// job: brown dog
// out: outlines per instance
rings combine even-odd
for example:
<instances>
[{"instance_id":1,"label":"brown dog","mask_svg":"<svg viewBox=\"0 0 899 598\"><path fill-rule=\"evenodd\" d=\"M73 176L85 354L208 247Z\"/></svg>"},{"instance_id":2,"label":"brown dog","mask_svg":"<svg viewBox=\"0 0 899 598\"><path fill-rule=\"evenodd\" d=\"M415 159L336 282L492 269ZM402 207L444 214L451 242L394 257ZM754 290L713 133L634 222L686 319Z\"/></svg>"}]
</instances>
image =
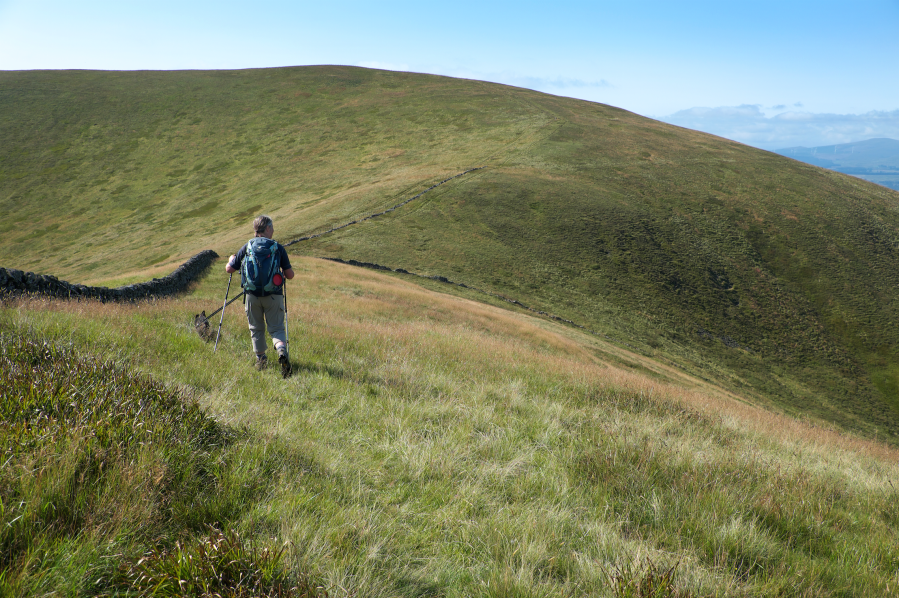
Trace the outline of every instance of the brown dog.
<instances>
[{"instance_id":1,"label":"brown dog","mask_svg":"<svg viewBox=\"0 0 899 598\"><path fill-rule=\"evenodd\" d=\"M201 314L195 315L194 324L195 329L199 335L204 341L209 342L214 339L215 335L211 329L209 322L204 309Z\"/></svg>"}]
</instances>

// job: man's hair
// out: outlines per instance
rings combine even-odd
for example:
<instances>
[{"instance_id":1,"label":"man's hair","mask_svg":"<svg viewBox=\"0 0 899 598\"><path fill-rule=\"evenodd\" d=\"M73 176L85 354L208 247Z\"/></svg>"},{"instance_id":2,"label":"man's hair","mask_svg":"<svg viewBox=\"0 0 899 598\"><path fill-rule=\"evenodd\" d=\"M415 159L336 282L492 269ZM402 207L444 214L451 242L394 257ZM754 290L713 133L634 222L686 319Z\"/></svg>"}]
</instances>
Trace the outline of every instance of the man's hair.
<instances>
[{"instance_id":1,"label":"man's hair","mask_svg":"<svg viewBox=\"0 0 899 598\"><path fill-rule=\"evenodd\" d=\"M254 231L258 234L264 233L269 226L273 226L273 221L269 216L265 215L260 215L254 219L253 223L253 227Z\"/></svg>"}]
</instances>

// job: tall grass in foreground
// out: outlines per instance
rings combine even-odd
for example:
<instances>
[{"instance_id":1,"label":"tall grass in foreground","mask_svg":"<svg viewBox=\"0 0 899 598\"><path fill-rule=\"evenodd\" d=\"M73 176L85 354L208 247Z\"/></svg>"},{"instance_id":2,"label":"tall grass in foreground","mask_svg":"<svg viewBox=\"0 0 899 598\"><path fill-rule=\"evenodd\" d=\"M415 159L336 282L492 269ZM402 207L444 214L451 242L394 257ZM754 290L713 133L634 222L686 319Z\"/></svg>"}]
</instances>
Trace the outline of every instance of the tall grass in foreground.
<instances>
[{"instance_id":1,"label":"tall grass in foreground","mask_svg":"<svg viewBox=\"0 0 899 598\"><path fill-rule=\"evenodd\" d=\"M219 278L203 282L193 297L136 306L23 302L0 311L2 326L102 353L182 389L228 426L249 428L254 445L240 444L241 456L230 462L238 470L218 486L223 495L254 480L257 485L229 514L242 539L270 547L287 546L280 563L295 576L311 570L335 596L639 596L645 587L655 596L890 596L899 584L899 470L896 450L741 404L685 378L621 366L623 353L577 333L506 311L434 293L383 275L323 262L296 259L291 303L293 378L284 382L276 372L255 373L242 312L226 314L223 340L216 355L190 329L191 314L220 300ZM158 528L166 542L158 560L177 561L177 541Z\"/></svg>"},{"instance_id":2,"label":"tall grass in foreground","mask_svg":"<svg viewBox=\"0 0 899 598\"><path fill-rule=\"evenodd\" d=\"M289 577L279 570L279 559L267 552L247 551L236 535L213 531L209 539L200 542L192 538L229 525L249 503L266 490L273 462L248 444L248 433L225 426L208 417L195 402L147 378L100 359L82 356L69 348L0 330L0 443L3 462L0 477L0 595L82 594L151 596L192 595L297 595ZM188 561L202 576L176 566ZM218 566L219 576L208 574Z\"/></svg>"}]
</instances>

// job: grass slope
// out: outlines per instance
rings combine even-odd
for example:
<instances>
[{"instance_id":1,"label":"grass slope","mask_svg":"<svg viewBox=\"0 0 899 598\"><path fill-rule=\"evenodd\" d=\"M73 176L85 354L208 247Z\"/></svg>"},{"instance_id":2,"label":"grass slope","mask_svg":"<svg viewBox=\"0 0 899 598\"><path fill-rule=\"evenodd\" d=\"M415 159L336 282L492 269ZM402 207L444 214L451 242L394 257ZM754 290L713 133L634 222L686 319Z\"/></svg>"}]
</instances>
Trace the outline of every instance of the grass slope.
<instances>
[{"instance_id":1,"label":"grass slope","mask_svg":"<svg viewBox=\"0 0 899 598\"><path fill-rule=\"evenodd\" d=\"M173 264L206 245L223 251L244 240L247 220L264 210L276 217L280 231L297 233L340 222L390 203L390 199L414 194L423 184L482 161L542 123L546 116L528 108L492 110L497 98L489 85L460 80L447 87L444 78L397 74L385 77L363 69L331 67L275 70L161 73L50 72L0 73L0 174L2 210L9 216L2 229L4 248L39 238L46 252L29 252L17 266L79 278L120 276L122 269L142 269L155 264Z\"/></svg>"},{"instance_id":2,"label":"grass slope","mask_svg":"<svg viewBox=\"0 0 899 598\"><path fill-rule=\"evenodd\" d=\"M268 491L272 470L282 471L290 461L290 451L217 422L204 413L191 397L113 363L107 356L92 356L65 343L36 340L34 331L11 329L5 319L0 325L0 447L3 457L0 487L0 595L183 596L235 590L233 595L276 596L315 596L319 594L306 578L291 578L279 568L281 554L243 542L233 531L225 533L216 528L232 526L248 506Z\"/></svg>"},{"instance_id":3,"label":"grass slope","mask_svg":"<svg viewBox=\"0 0 899 598\"><path fill-rule=\"evenodd\" d=\"M123 476L111 458L112 483L88 495L122 499L82 515L80 526L55 527L52 511L28 521L36 540L0 581L25 593L84 594L107 564L135 558L148 537L170 547L178 529L184 546L208 546L201 523L224 517L248 544L285 548L280 576L300 579L310 571L333 596L621 596L659 569L675 568L673 592L655 596L886 596L896 589L897 458L896 450L822 430L732 400L704 382L676 383L676 373L647 376L619 364L626 355L588 335L540 319L429 291L387 275L297 256L289 314L295 376L284 382L276 371L254 372L244 315L236 308L225 315L224 336L215 356L191 329L191 314L220 301L222 274L211 275L188 297L138 306L29 300L0 308L0 328L5 335L29 335L139 371L200 402L217 426L248 430L248 442L181 444L154 452L136 442L120 450L141 450L148 467ZM205 469L192 486L158 484L154 471L175 472L178 459ZM171 508L134 529L127 512L155 514L153 497L176 491ZM35 484L28 468L3 468L4 505L14 484ZM97 389L76 374L64 389ZM7 509L0 516L5 527L20 511Z\"/></svg>"},{"instance_id":4,"label":"grass slope","mask_svg":"<svg viewBox=\"0 0 899 598\"><path fill-rule=\"evenodd\" d=\"M473 165L487 167L433 191L398 211L293 248L314 255L352 258L450 278L508 296L572 320L763 403L870 434L896 435L899 430L899 380L896 288L899 283L899 197L893 191L721 139L663 124L611 107L480 82L343 67L308 67L249 71L150 73L54 72L0 73L0 206L6 215L0 246L19 261L14 266L87 281L161 272L202 247L228 254L244 239L247 219L261 210L274 215L281 240L326 229L387 207ZM36 242L41 250L21 251Z\"/></svg>"}]
</instances>

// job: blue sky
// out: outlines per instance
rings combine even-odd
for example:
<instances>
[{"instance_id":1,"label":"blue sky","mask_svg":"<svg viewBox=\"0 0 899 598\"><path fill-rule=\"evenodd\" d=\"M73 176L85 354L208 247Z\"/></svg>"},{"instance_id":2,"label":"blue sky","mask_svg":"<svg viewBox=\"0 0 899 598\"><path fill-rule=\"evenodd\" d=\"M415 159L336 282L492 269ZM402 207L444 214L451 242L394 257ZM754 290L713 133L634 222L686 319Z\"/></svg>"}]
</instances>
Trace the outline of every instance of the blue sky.
<instances>
[{"instance_id":1,"label":"blue sky","mask_svg":"<svg viewBox=\"0 0 899 598\"><path fill-rule=\"evenodd\" d=\"M899 135L899 0L741 2L730 0L706 1L554 2L460 0L452 3L258 0L252 1L0 0L0 70L41 69L216 69L318 64L344 64L432 73L494 81L615 105L644 115L711 132L769 149L798 145L820 145Z\"/></svg>"}]
</instances>

